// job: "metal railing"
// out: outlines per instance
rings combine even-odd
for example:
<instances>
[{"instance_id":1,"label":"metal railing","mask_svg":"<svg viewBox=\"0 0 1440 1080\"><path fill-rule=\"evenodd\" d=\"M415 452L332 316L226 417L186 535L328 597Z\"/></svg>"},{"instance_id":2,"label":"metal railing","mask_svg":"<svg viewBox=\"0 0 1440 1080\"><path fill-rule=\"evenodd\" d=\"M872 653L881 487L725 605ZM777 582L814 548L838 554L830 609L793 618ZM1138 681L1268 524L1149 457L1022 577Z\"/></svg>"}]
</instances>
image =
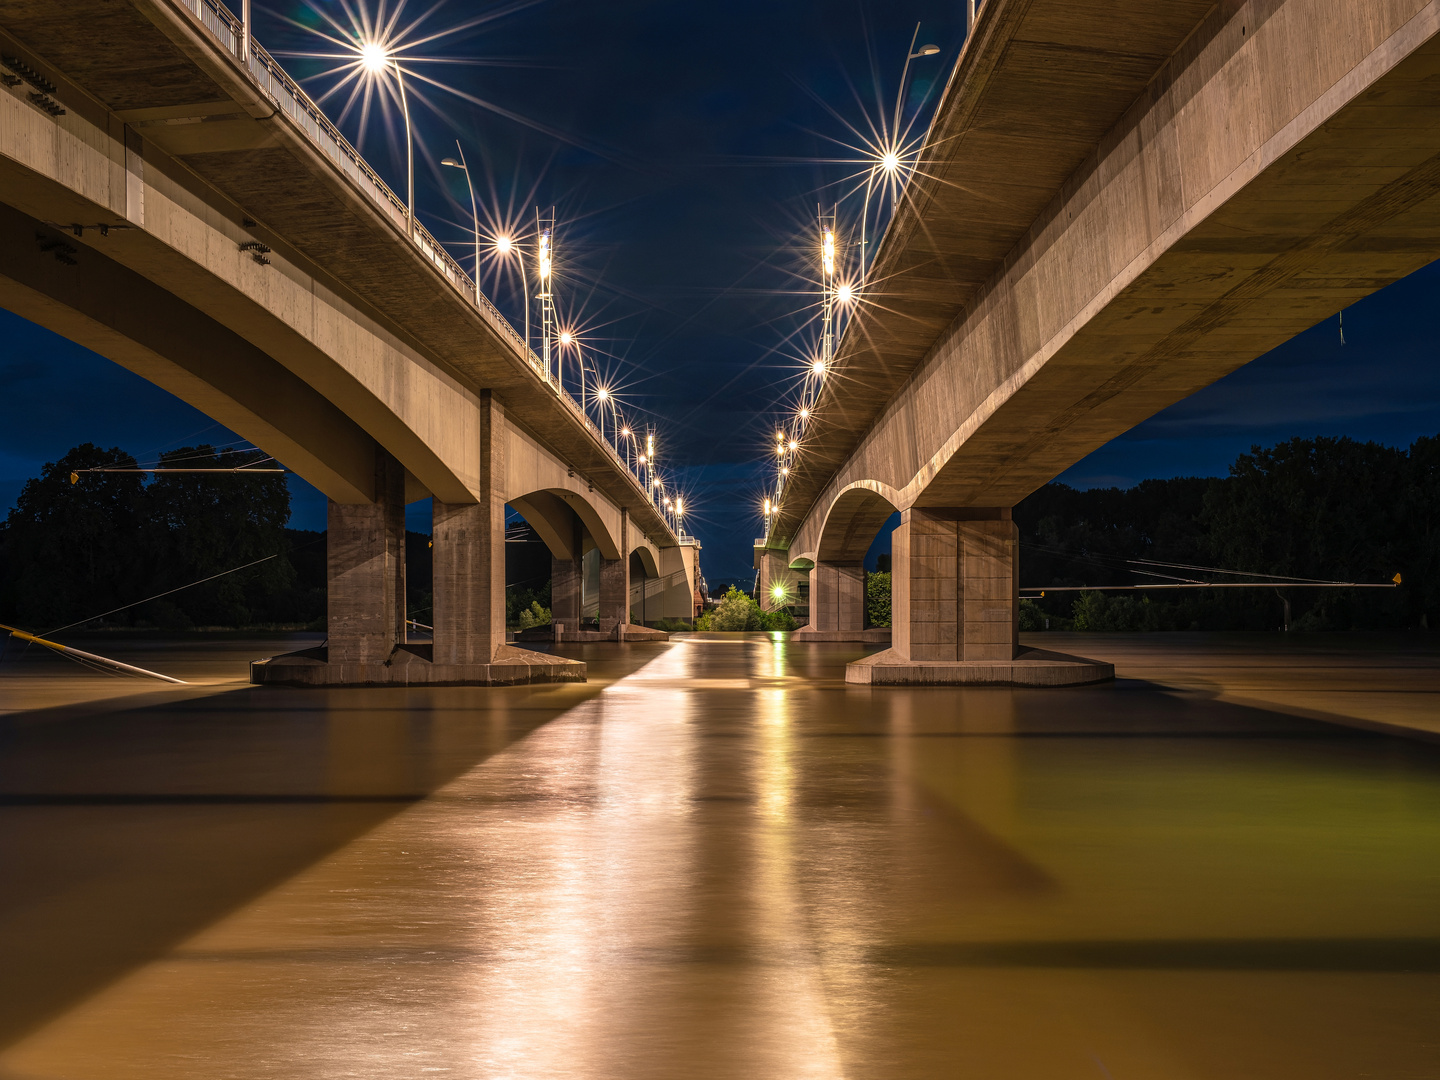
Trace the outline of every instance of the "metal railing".
<instances>
[{"instance_id":1,"label":"metal railing","mask_svg":"<svg viewBox=\"0 0 1440 1080\"><path fill-rule=\"evenodd\" d=\"M444 247L407 212L406 202L396 195L307 94L250 35L248 41L248 58L243 55L246 37L242 20L217 0L179 0L219 44L244 67L266 97L295 122L317 148L400 229L446 279L456 292L516 345L532 369L583 426L596 436L622 471L640 488L648 500L649 495L615 446L611 444L578 402L551 378L540 358Z\"/></svg>"}]
</instances>

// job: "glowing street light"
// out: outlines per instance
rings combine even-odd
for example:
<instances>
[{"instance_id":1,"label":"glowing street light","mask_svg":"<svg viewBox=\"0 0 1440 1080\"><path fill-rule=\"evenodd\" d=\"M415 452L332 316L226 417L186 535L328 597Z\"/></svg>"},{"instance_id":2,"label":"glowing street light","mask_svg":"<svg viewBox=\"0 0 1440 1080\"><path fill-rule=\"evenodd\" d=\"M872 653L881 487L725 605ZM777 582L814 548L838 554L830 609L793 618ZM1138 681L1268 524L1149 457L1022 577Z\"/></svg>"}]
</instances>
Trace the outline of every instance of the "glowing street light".
<instances>
[{"instance_id":1,"label":"glowing street light","mask_svg":"<svg viewBox=\"0 0 1440 1080\"><path fill-rule=\"evenodd\" d=\"M542 339L542 357L546 379L550 378L552 336L555 331L556 316L554 302L552 277L554 244L554 211L553 206L547 217L542 217L537 206L537 269L540 281L539 299L541 303ZM563 389L563 364L556 362L556 384Z\"/></svg>"},{"instance_id":2,"label":"glowing street light","mask_svg":"<svg viewBox=\"0 0 1440 1080\"><path fill-rule=\"evenodd\" d=\"M854 291L853 286L848 283L843 283L836 288L836 299L843 304L849 304L854 298Z\"/></svg>"},{"instance_id":3,"label":"glowing street light","mask_svg":"<svg viewBox=\"0 0 1440 1080\"><path fill-rule=\"evenodd\" d=\"M822 259L824 271L827 277L833 276L835 269L835 237L833 228L826 228L823 233L822 250Z\"/></svg>"},{"instance_id":4,"label":"glowing street light","mask_svg":"<svg viewBox=\"0 0 1440 1080\"><path fill-rule=\"evenodd\" d=\"M527 362L530 348L530 313L528 288L529 278L526 272L523 254L518 241L508 235L500 235L495 238L493 245L495 252L503 257L515 256L519 262L522 281L522 290L524 302L524 337ZM477 293L478 289L478 263L477 265Z\"/></svg>"},{"instance_id":5,"label":"glowing street light","mask_svg":"<svg viewBox=\"0 0 1440 1080\"><path fill-rule=\"evenodd\" d=\"M573 334L569 331L562 331L559 336L559 344L562 346L567 347L573 344L574 340Z\"/></svg>"},{"instance_id":6,"label":"glowing street light","mask_svg":"<svg viewBox=\"0 0 1440 1080\"><path fill-rule=\"evenodd\" d=\"M633 441L632 432L628 425L624 425L619 433L619 437L624 440L627 469L631 468L631 449Z\"/></svg>"},{"instance_id":7,"label":"glowing street light","mask_svg":"<svg viewBox=\"0 0 1440 1080\"><path fill-rule=\"evenodd\" d=\"M359 51L361 63L368 72L377 78L383 76L387 69L393 69L396 77L406 130L407 158L407 229L410 239L414 241L414 141L402 69L393 54L383 43L371 40L362 44Z\"/></svg>"},{"instance_id":8,"label":"glowing street light","mask_svg":"<svg viewBox=\"0 0 1440 1080\"><path fill-rule=\"evenodd\" d=\"M827 364L824 358L818 358L811 363L811 371L817 378L825 376Z\"/></svg>"}]
</instances>

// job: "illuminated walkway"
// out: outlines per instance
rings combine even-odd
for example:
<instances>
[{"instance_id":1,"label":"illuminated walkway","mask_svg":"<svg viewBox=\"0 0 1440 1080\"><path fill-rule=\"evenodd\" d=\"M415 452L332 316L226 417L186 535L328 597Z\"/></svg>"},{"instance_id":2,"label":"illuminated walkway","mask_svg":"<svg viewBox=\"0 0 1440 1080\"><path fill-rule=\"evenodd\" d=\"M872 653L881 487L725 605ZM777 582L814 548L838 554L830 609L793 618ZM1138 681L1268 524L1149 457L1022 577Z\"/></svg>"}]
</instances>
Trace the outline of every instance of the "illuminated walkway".
<instances>
[{"instance_id":1,"label":"illuminated walkway","mask_svg":"<svg viewBox=\"0 0 1440 1080\"><path fill-rule=\"evenodd\" d=\"M1222 700L1210 689L1168 690L1138 681L1067 691L978 689L870 690L843 684L846 648L751 640L576 648L591 665L593 684L496 690L285 691L218 683L194 694L16 713L0 720L0 1079L373 1078L973 1077L999 1080L1428 1077L1440 1074L1440 749ZM68 670L5 664L0 688L29 692ZM221 647L186 673L235 665ZM1351 692L1367 688L1362 656Z\"/></svg>"}]
</instances>

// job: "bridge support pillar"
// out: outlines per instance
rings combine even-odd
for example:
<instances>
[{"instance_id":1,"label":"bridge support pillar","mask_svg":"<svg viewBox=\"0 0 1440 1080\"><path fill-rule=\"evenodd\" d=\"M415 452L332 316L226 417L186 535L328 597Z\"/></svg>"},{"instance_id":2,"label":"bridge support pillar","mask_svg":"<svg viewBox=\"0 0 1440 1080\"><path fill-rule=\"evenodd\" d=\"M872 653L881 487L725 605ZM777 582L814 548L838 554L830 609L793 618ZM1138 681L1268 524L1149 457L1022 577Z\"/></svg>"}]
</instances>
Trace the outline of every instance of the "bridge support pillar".
<instances>
[{"instance_id":1,"label":"bridge support pillar","mask_svg":"<svg viewBox=\"0 0 1440 1080\"><path fill-rule=\"evenodd\" d=\"M862 562L817 562L809 574L809 629L815 633L858 635L864 630L865 608L865 576Z\"/></svg>"},{"instance_id":2,"label":"bridge support pillar","mask_svg":"<svg viewBox=\"0 0 1440 1080\"><path fill-rule=\"evenodd\" d=\"M914 509L903 512L900 525L892 535L892 642L895 651L909 661L1013 660L1018 648L1018 534L1008 508Z\"/></svg>"},{"instance_id":3,"label":"bridge support pillar","mask_svg":"<svg viewBox=\"0 0 1440 1080\"><path fill-rule=\"evenodd\" d=\"M563 635L572 635L579 631L582 607L583 561L580 551L581 541L577 524L573 556L569 558L552 558L551 597L552 626L563 626Z\"/></svg>"},{"instance_id":4,"label":"bridge support pillar","mask_svg":"<svg viewBox=\"0 0 1440 1080\"><path fill-rule=\"evenodd\" d=\"M475 503L453 504L433 501L433 643L405 642L404 523L405 468L384 450L377 451L376 501L357 506L329 504L329 640L325 647L258 661L251 666L251 682L303 686L436 685L499 685L586 680L585 663L521 649L505 643L505 507L501 484L504 473L504 409L487 394L482 395L480 499Z\"/></svg>"},{"instance_id":5,"label":"bridge support pillar","mask_svg":"<svg viewBox=\"0 0 1440 1080\"><path fill-rule=\"evenodd\" d=\"M329 501L327 519L327 603L328 655L334 664L377 664L387 662L397 645L405 641L405 586L404 469L394 457L376 447L375 502L353 506Z\"/></svg>"},{"instance_id":6,"label":"bridge support pillar","mask_svg":"<svg viewBox=\"0 0 1440 1080\"><path fill-rule=\"evenodd\" d=\"M997 684L1001 685L1068 686L1114 678L1113 665L1020 647L1018 637L1018 532L1008 508L915 508L902 512L901 523L892 534L892 648L847 665L847 682L877 685Z\"/></svg>"},{"instance_id":7,"label":"bridge support pillar","mask_svg":"<svg viewBox=\"0 0 1440 1080\"><path fill-rule=\"evenodd\" d=\"M625 630L629 622L630 574L629 543L629 519L628 510L622 508L619 539L620 558L613 560L603 560L601 565L599 607L599 632L606 634L614 634L618 640L624 640Z\"/></svg>"}]
</instances>

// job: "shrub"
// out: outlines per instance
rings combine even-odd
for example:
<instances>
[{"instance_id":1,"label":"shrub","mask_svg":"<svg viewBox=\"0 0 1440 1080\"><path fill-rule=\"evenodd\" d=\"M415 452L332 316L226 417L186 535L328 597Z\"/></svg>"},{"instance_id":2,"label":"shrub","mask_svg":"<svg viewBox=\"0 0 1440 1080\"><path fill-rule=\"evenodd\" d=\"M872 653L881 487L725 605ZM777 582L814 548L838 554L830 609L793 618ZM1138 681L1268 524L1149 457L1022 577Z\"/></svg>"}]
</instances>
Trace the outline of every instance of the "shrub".
<instances>
[{"instance_id":1,"label":"shrub","mask_svg":"<svg viewBox=\"0 0 1440 1080\"><path fill-rule=\"evenodd\" d=\"M519 630L524 630L550 623L552 616L550 609L542 607L538 601L532 601L530 607L519 612L518 621Z\"/></svg>"},{"instance_id":2,"label":"shrub","mask_svg":"<svg viewBox=\"0 0 1440 1080\"><path fill-rule=\"evenodd\" d=\"M751 597L732 586L725 595L711 614L710 629L717 631L741 631L762 629L761 612L758 605Z\"/></svg>"},{"instance_id":3,"label":"shrub","mask_svg":"<svg viewBox=\"0 0 1440 1080\"><path fill-rule=\"evenodd\" d=\"M866 603L867 625L871 627L890 627L892 622L892 574L886 570L866 575Z\"/></svg>"}]
</instances>

